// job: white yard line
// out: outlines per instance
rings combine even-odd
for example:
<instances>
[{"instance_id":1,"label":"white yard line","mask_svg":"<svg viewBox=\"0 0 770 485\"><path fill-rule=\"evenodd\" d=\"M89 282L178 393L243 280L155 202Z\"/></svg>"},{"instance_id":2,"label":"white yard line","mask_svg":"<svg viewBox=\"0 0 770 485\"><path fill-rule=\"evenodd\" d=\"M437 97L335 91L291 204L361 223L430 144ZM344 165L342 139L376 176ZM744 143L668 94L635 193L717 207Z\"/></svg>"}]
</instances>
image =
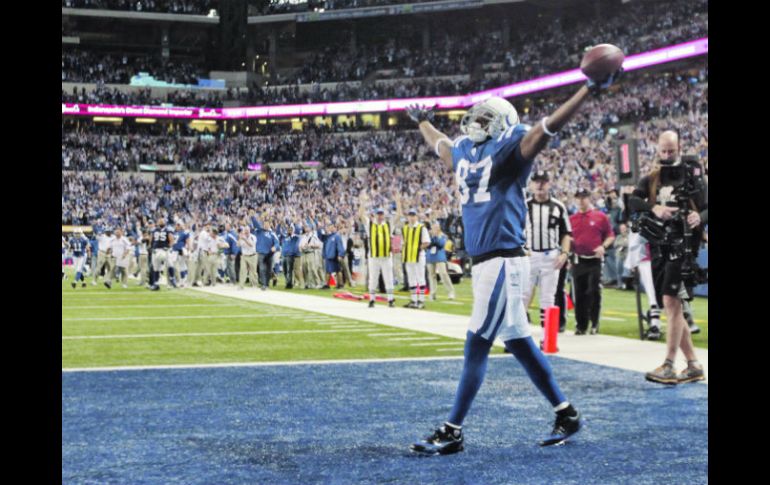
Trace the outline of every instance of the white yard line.
<instances>
[{"instance_id":1,"label":"white yard line","mask_svg":"<svg viewBox=\"0 0 770 485\"><path fill-rule=\"evenodd\" d=\"M102 309L125 308L166 308L189 307L200 307L223 306L244 306L238 303L207 303L203 304L159 304L155 305L151 304L145 305L97 305L75 306L63 306L62 310L79 309Z\"/></svg>"},{"instance_id":2,"label":"white yard line","mask_svg":"<svg viewBox=\"0 0 770 485\"><path fill-rule=\"evenodd\" d=\"M196 289L197 292L235 298L294 309L311 309L316 313L379 324L391 328L430 333L465 341L469 317L430 311L430 302L425 302L428 308L424 310L415 310L398 307L393 309L380 304L370 309L367 301L355 302L321 296L306 295L300 292L252 291L238 291L223 287ZM628 338L600 335L575 336L571 332L557 335L559 351L555 356L639 372L647 372L659 366L665 356L665 346L659 343ZM708 373L708 349L696 348L696 354ZM532 337L538 342L542 332L539 326L531 326ZM681 357L676 363L677 368L684 366ZM495 346L503 347L502 342L496 341Z\"/></svg>"},{"instance_id":3,"label":"white yard line","mask_svg":"<svg viewBox=\"0 0 770 485\"><path fill-rule=\"evenodd\" d=\"M386 340L395 341L411 341L430 340L437 340L440 338L438 337L398 337L396 338L389 338Z\"/></svg>"},{"instance_id":4,"label":"white yard line","mask_svg":"<svg viewBox=\"0 0 770 485\"><path fill-rule=\"evenodd\" d=\"M369 334L366 336L374 337L374 336L378 337L383 336L398 336L415 335L415 333L413 332L390 332L386 333L375 333Z\"/></svg>"},{"instance_id":5,"label":"white yard line","mask_svg":"<svg viewBox=\"0 0 770 485\"><path fill-rule=\"evenodd\" d=\"M460 347L456 348L446 348L434 349L438 352L449 352L464 351L464 348Z\"/></svg>"},{"instance_id":6,"label":"white yard line","mask_svg":"<svg viewBox=\"0 0 770 485\"><path fill-rule=\"evenodd\" d=\"M447 345L447 342L443 341L445 342L436 342L416 343L412 343L408 345L415 347L432 346L442 346Z\"/></svg>"},{"instance_id":7,"label":"white yard line","mask_svg":"<svg viewBox=\"0 0 770 485\"><path fill-rule=\"evenodd\" d=\"M82 336L63 336L61 340L91 340L114 339L154 338L200 337L215 336L246 335L262 335L285 334L301 334L334 333L366 332L372 329L363 329L315 330L259 331L224 332L188 333L145 334L102 335Z\"/></svg>"},{"instance_id":8,"label":"white yard line","mask_svg":"<svg viewBox=\"0 0 770 485\"><path fill-rule=\"evenodd\" d=\"M62 321L121 321L144 320L167 320L190 319L214 319L237 318L255 318L255 319L272 317L277 316L283 316L278 314L274 315L270 314L260 313L259 314L221 315L199 315L177 316L140 316L118 317L86 317L62 318Z\"/></svg>"}]
</instances>

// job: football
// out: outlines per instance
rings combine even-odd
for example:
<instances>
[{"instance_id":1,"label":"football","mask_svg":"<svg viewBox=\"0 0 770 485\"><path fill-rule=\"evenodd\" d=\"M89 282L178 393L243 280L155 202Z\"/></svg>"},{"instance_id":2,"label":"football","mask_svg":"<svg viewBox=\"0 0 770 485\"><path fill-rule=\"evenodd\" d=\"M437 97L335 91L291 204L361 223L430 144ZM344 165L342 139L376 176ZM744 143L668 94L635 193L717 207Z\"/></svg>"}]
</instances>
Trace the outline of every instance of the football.
<instances>
[{"instance_id":1,"label":"football","mask_svg":"<svg viewBox=\"0 0 770 485\"><path fill-rule=\"evenodd\" d=\"M585 53L581 62L580 67L581 71L589 78L596 81L600 81L616 71L621 67L625 57L621 49L611 44L601 44L593 47Z\"/></svg>"}]
</instances>

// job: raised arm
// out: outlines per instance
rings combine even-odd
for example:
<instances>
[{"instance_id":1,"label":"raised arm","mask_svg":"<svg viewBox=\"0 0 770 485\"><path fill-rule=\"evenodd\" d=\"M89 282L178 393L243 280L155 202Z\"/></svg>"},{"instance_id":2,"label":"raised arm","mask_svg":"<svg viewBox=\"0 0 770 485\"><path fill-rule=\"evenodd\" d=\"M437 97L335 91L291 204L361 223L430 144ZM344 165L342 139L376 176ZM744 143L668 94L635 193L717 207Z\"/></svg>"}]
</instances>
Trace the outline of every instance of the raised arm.
<instances>
[{"instance_id":1,"label":"raised arm","mask_svg":"<svg viewBox=\"0 0 770 485\"><path fill-rule=\"evenodd\" d=\"M452 143L449 137L435 128L431 122L434 115L432 108L428 109L419 107L416 105L412 105L406 108L408 116L414 121L418 123L418 127L426 142L446 165L451 169L453 168L451 149Z\"/></svg>"},{"instance_id":2,"label":"raised arm","mask_svg":"<svg viewBox=\"0 0 770 485\"><path fill-rule=\"evenodd\" d=\"M599 82L589 80L567 101L563 104L551 115L544 118L531 129L527 133L521 141L520 148L522 159L532 160L546 145L551 137L556 135L577 112L580 107L591 94L597 96L604 90L608 89L619 76L623 69L621 69Z\"/></svg>"}]
</instances>

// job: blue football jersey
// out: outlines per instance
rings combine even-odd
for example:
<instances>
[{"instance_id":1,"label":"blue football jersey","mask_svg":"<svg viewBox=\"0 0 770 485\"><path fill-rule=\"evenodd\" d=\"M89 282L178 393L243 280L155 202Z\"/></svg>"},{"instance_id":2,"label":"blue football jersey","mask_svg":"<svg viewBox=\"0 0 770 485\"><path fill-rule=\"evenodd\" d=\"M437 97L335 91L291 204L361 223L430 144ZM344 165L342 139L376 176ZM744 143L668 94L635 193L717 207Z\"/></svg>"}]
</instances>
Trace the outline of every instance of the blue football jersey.
<instances>
[{"instance_id":1,"label":"blue football jersey","mask_svg":"<svg viewBox=\"0 0 770 485\"><path fill-rule=\"evenodd\" d=\"M79 238L73 237L70 241L70 249L72 253L73 257L78 257L85 256L89 245L89 241L84 237Z\"/></svg>"},{"instance_id":2,"label":"blue football jersey","mask_svg":"<svg viewBox=\"0 0 770 485\"><path fill-rule=\"evenodd\" d=\"M459 137L453 142L452 155L455 178L460 190L466 250L470 256L478 256L495 250L514 249L524 246L526 240L525 231L527 207L525 201L525 190L534 160L524 160L520 153L519 144L530 127L522 123L510 128L497 137L476 145L466 136Z\"/></svg>"},{"instance_id":3,"label":"blue football jersey","mask_svg":"<svg viewBox=\"0 0 770 485\"><path fill-rule=\"evenodd\" d=\"M186 246L187 239L189 238L189 232L182 230L184 231L177 231L174 244L172 249L176 251L182 251Z\"/></svg>"}]
</instances>

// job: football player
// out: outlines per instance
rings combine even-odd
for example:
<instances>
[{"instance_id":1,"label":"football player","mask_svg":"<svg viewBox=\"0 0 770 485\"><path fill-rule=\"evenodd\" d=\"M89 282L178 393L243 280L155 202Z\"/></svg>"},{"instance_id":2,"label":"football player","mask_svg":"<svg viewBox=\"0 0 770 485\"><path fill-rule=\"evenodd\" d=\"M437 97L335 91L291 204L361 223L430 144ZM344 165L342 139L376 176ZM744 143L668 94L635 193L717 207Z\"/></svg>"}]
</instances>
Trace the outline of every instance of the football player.
<instances>
[{"instance_id":1,"label":"football player","mask_svg":"<svg viewBox=\"0 0 770 485\"><path fill-rule=\"evenodd\" d=\"M555 421L551 434L539 444L544 446L562 443L581 428L580 414L568 401L555 381L550 365L531 336L523 301L524 286L529 278L529 262L523 249L525 243L526 207L524 193L535 157L573 116L588 97L610 87L620 70L599 83L590 80L550 116L544 118L533 127L521 124L515 108L503 98L492 97L477 103L464 116L461 122L462 135L453 141L431 124L434 115L431 110L412 105L406 110L409 117L417 123L426 142L454 173L460 191L466 251L472 258L473 308L466 339L464 365L454 402L447 421L429 436L410 446L411 451L428 455L456 453L464 449L462 424L484 379L489 351L495 339L500 337L508 351L517 358L535 385L551 404L556 414Z\"/></svg>"},{"instance_id":2,"label":"football player","mask_svg":"<svg viewBox=\"0 0 770 485\"><path fill-rule=\"evenodd\" d=\"M152 268L151 277L151 290L156 291L160 289L158 282L162 271L166 270L169 249L174 242L174 237L173 233L166 225L164 219L160 218L157 222L157 226L151 233Z\"/></svg>"},{"instance_id":3,"label":"football player","mask_svg":"<svg viewBox=\"0 0 770 485\"><path fill-rule=\"evenodd\" d=\"M69 242L69 246L73 259L73 264L75 273L75 277L71 284L72 289L77 288L77 282L80 281L82 287L87 287L83 272L83 268L90 249L89 241L84 235L81 229L76 229L73 236Z\"/></svg>"}]
</instances>

